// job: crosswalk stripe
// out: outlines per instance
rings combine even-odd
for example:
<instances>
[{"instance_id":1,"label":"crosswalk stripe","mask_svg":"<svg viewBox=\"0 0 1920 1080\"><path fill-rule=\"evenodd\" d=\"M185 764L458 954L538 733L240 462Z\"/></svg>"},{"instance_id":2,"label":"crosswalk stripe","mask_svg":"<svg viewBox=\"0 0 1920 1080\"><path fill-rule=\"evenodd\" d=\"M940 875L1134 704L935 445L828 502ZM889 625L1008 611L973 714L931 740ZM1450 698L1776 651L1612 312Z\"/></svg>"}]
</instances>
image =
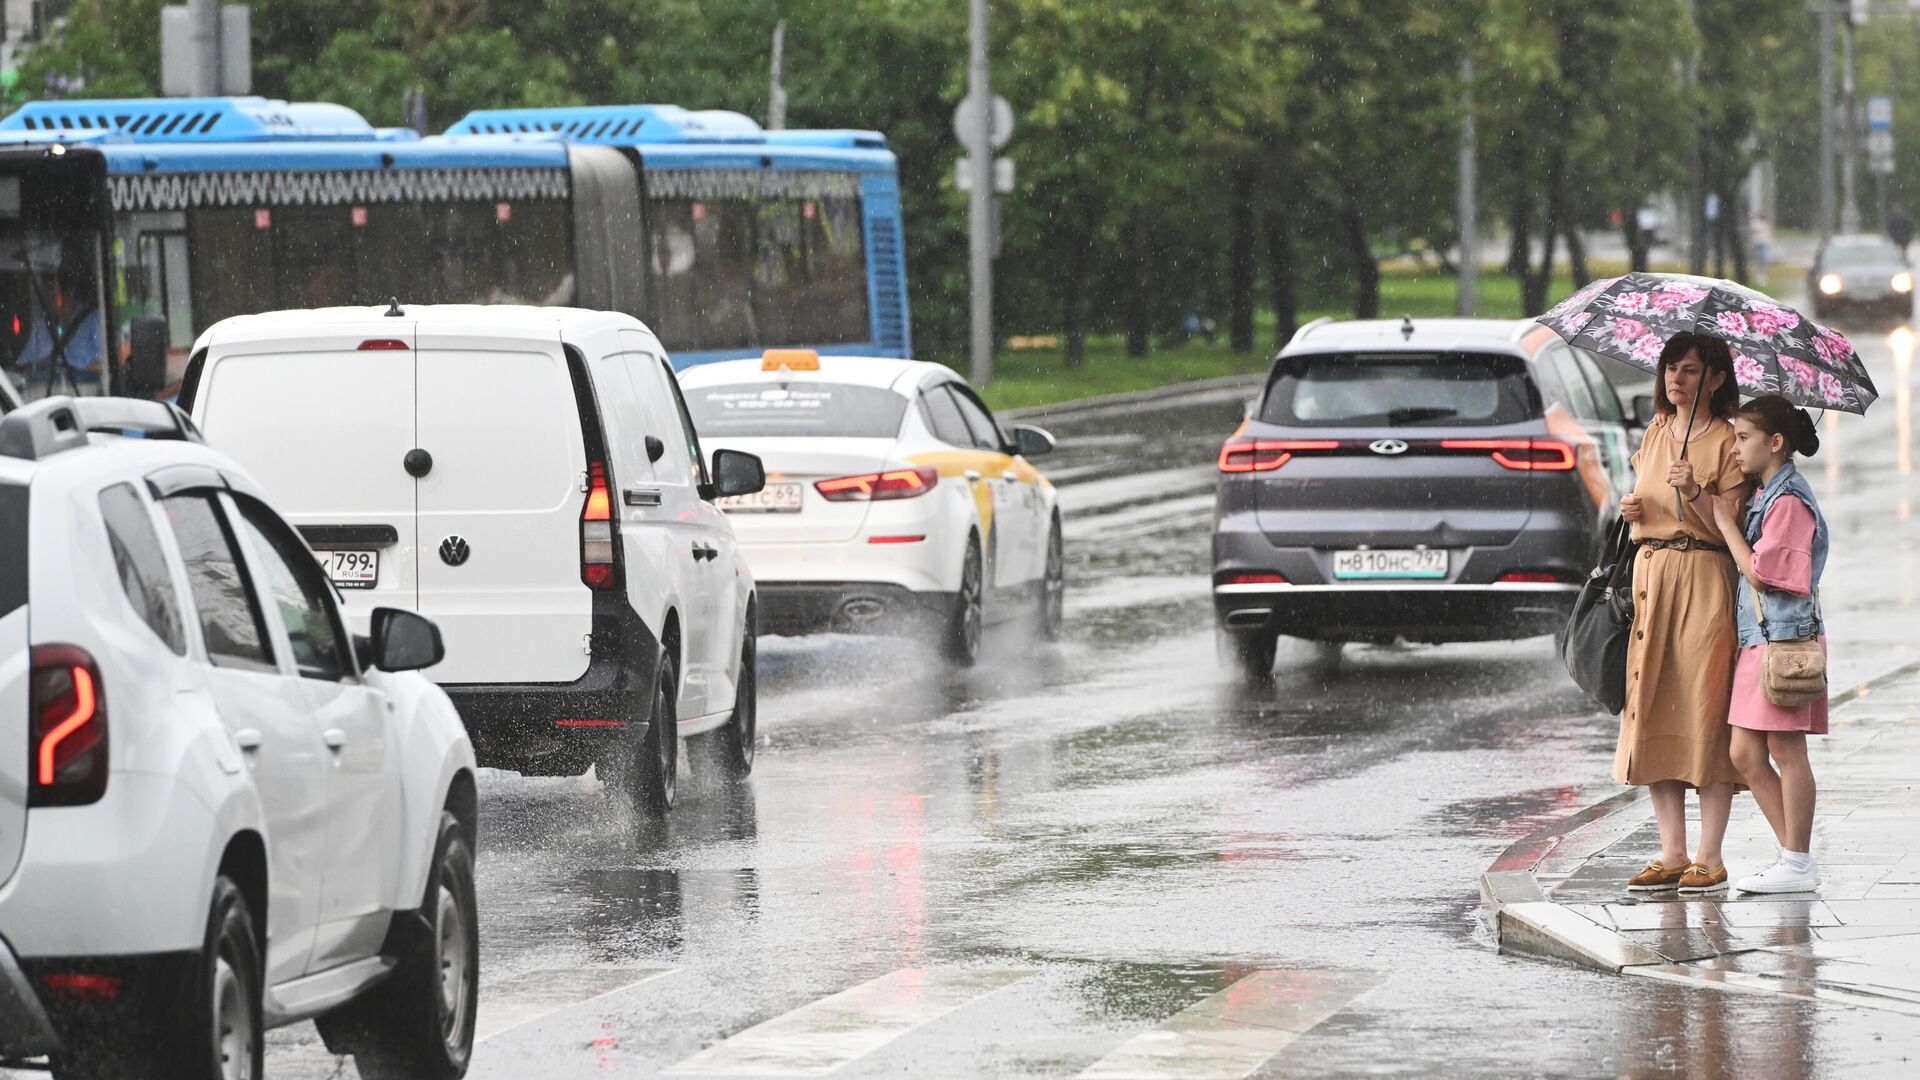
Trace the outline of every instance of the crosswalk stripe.
<instances>
[{"instance_id":1,"label":"crosswalk stripe","mask_svg":"<svg viewBox=\"0 0 1920 1080\"><path fill-rule=\"evenodd\" d=\"M875 1051L912 1030L1033 974L1024 970L943 969L914 968L897 971L765 1021L717 1043L664 1071L668 1076L822 1076Z\"/></svg>"},{"instance_id":2,"label":"crosswalk stripe","mask_svg":"<svg viewBox=\"0 0 1920 1080\"><path fill-rule=\"evenodd\" d=\"M580 968L576 969L543 969L524 972L483 987L475 1027L476 1042L483 1041L512 1029L597 998L673 973L675 968Z\"/></svg>"},{"instance_id":3,"label":"crosswalk stripe","mask_svg":"<svg viewBox=\"0 0 1920 1080\"><path fill-rule=\"evenodd\" d=\"M1368 971L1288 970L1260 970L1169 1018L1160 1028L1135 1036L1080 1074L1083 1080L1240 1080L1256 1071L1299 1036L1338 1012L1354 999L1385 981L1386 973Z\"/></svg>"}]
</instances>

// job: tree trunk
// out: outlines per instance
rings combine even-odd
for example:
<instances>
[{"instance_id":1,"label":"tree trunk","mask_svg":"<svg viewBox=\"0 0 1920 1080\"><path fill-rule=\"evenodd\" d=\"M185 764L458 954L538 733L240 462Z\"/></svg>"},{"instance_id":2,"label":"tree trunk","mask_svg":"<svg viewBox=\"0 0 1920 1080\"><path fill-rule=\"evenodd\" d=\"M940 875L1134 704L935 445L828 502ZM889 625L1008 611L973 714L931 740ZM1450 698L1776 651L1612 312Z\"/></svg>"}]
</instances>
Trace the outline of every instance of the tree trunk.
<instances>
[{"instance_id":1,"label":"tree trunk","mask_svg":"<svg viewBox=\"0 0 1920 1080\"><path fill-rule=\"evenodd\" d=\"M1087 334L1085 321L1086 283L1092 236L1083 232L1072 237L1069 243L1067 275L1063 285L1062 299L1063 303L1062 320L1065 336L1065 362L1069 369L1081 368L1085 359Z\"/></svg>"},{"instance_id":2,"label":"tree trunk","mask_svg":"<svg viewBox=\"0 0 1920 1080\"><path fill-rule=\"evenodd\" d=\"M1745 223L1748 215L1743 192L1736 188L1733 198L1724 200L1735 211L1727 216L1727 227L1728 245L1732 255L1734 280L1747 282L1749 270Z\"/></svg>"},{"instance_id":3,"label":"tree trunk","mask_svg":"<svg viewBox=\"0 0 1920 1080\"><path fill-rule=\"evenodd\" d=\"M1235 353L1252 353L1254 346L1255 237L1255 177L1251 163L1241 163L1233 176L1234 198L1229 274L1230 284L1230 344Z\"/></svg>"},{"instance_id":4,"label":"tree trunk","mask_svg":"<svg viewBox=\"0 0 1920 1080\"><path fill-rule=\"evenodd\" d=\"M1363 215L1358 199L1353 193L1348 193L1343 214L1356 288L1355 319L1371 319L1379 316L1379 271L1378 264L1371 249Z\"/></svg>"},{"instance_id":5,"label":"tree trunk","mask_svg":"<svg viewBox=\"0 0 1920 1080\"><path fill-rule=\"evenodd\" d=\"M1573 281L1573 285L1577 288L1591 281L1584 242L1584 238L1577 224L1571 222L1564 232Z\"/></svg>"},{"instance_id":6,"label":"tree trunk","mask_svg":"<svg viewBox=\"0 0 1920 1080\"><path fill-rule=\"evenodd\" d=\"M1298 326L1296 282L1291 224L1283 205L1276 204L1266 214L1266 240L1269 268L1269 282L1276 327L1276 352L1290 341Z\"/></svg>"},{"instance_id":7,"label":"tree trunk","mask_svg":"<svg viewBox=\"0 0 1920 1080\"><path fill-rule=\"evenodd\" d=\"M1153 272L1149 227L1144 208L1137 206L1131 210L1127 232L1128 258L1130 265L1129 309L1126 314L1127 332L1126 350L1129 357L1144 357L1150 352L1153 321Z\"/></svg>"},{"instance_id":8,"label":"tree trunk","mask_svg":"<svg viewBox=\"0 0 1920 1080\"><path fill-rule=\"evenodd\" d=\"M1622 223L1622 230L1629 257L1629 269L1634 272L1646 272L1649 262L1649 247L1647 233L1640 228L1638 221L1638 207L1624 215Z\"/></svg>"},{"instance_id":9,"label":"tree trunk","mask_svg":"<svg viewBox=\"0 0 1920 1080\"><path fill-rule=\"evenodd\" d=\"M1510 242L1506 271L1520 280L1523 294L1531 277L1531 236L1533 205L1531 193L1524 188L1516 194L1510 213Z\"/></svg>"},{"instance_id":10,"label":"tree trunk","mask_svg":"<svg viewBox=\"0 0 1920 1080\"><path fill-rule=\"evenodd\" d=\"M1546 186L1546 216L1543 229L1543 250L1540 268L1537 274L1528 274L1523 282L1522 308L1525 314L1541 313L1548 307L1548 295L1551 290L1557 239L1562 228L1564 198L1561 190L1562 154L1556 149L1549 162Z\"/></svg>"}]
</instances>

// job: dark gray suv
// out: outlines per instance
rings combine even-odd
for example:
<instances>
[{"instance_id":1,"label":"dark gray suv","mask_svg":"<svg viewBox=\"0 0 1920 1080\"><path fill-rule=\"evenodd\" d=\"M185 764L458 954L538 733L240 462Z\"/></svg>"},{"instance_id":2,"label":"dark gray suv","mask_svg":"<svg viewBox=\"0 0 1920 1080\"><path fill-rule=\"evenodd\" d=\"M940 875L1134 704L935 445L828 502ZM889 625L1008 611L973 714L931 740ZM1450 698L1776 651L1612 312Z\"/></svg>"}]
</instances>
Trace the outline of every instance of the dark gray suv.
<instances>
[{"instance_id":1,"label":"dark gray suv","mask_svg":"<svg viewBox=\"0 0 1920 1080\"><path fill-rule=\"evenodd\" d=\"M1458 642L1525 638L1562 630L1580 581L1593 564L1603 528L1631 483L1627 459L1634 434L1597 361L1531 321L1438 319L1314 324L1302 329L1274 361L1263 394L1221 452L1213 543L1215 611L1226 657L1250 676L1270 674L1279 635L1325 642Z\"/></svg>"}]
</instances>

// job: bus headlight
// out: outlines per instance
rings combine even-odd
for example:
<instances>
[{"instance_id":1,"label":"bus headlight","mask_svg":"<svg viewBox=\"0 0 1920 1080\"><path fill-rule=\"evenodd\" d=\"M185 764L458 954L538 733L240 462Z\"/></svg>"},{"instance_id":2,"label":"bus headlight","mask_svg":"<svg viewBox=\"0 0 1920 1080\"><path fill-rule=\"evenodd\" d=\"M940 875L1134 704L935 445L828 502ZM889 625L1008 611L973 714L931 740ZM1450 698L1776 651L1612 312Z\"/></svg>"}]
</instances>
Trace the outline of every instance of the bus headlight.
<instances>
[{"instance_id":1,"label":"bus headlight","mask_svg":"<svg viewBox=\"0 0 1920 1080\"><path fill-rule=\"evenodd\" d=\"M1830 296L1842 292L1843 284L1841 277L1834 273L1826 273L1819 279L1818 286L1822 293Z\"/></svg>"}]
</instances>

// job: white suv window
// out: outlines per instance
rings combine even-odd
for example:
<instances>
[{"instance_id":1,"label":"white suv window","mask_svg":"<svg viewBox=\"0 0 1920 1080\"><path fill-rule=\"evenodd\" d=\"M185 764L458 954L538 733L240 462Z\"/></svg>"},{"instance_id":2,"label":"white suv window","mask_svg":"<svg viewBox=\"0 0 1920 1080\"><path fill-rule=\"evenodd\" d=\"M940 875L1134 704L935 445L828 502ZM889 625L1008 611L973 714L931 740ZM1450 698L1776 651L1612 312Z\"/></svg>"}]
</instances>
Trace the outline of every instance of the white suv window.
<instances>
[{"instance_id":1,"label":"white suv window","mask_svg":"<svg viewBox=\"0 0 1920 1080\"><path fill-rule=\"evenodd\" d=\"M242 496L234 497L241 514L242 527L262 569L265 584L285 623L291 654L301 677L338 682L352 671L343 647L344 635L316 561L265 508Z\"/></svg>"},{"instance_id":2,"label":"white suv window","mask_svg":"<svg viewBox=\"0 0 1920 1080\"><path fill-rule=\"evenodd\" d=\"M167 562L145 501L130 484L120 483L101 490L98 499L121 584L131 605L156 635L177 654L185 655L188 647L178 598Z\"/></svg>"},{"instance_id":3,"label":"white suv window","mask_svg":"<svg viewBox=\"0 0 1920 1080\"><path fill-rule=\"evenodd\" d=\"M183 494L162 501L182 555L210 660L214 665L273 671L274 665L260 608L235 552L233 539L212 499L202 494Z\"/></svg>"}]
</instances>

